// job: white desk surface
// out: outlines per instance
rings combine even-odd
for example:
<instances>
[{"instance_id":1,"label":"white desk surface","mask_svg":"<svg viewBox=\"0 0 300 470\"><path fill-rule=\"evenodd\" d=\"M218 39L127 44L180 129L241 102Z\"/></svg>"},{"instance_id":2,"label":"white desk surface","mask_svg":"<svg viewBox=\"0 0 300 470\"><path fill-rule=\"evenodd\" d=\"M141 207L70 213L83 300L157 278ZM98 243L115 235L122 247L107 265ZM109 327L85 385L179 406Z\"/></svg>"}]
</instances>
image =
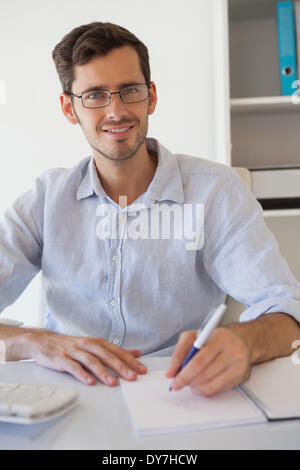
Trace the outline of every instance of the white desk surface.
<instances>
[{"instance_id":1,"label":"white desk surface","mask_svg":"<svg viewBox=\"0 0 300 470\"><path fill-rule=\"evenodd\" d=\"M131 426L130 417L119 385L113 389L99 383L93 387L82 384L68 374L54 371L41 367L30 361L0 363L0 381L45 384L73 387L80 392L79 405L64 416L48 422L28 426L18 424L0 423L0 449L53 449L57 450L64 449L104 450L123 449L179 450L228 449L300 449L300 419L279 421L255 425L197 431L139 438L135 437ZM170 358L162 357L149 357L142 360L149 370L166 369Z\"/></svg>"}]
</instances>

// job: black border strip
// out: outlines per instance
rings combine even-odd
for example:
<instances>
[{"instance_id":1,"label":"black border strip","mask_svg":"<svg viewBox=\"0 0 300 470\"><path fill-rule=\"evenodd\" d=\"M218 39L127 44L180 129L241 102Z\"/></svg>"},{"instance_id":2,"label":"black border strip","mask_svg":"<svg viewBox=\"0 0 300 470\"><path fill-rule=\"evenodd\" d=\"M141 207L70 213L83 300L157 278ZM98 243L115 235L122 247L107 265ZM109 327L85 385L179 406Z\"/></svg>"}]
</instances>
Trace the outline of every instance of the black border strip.
<instances>
[{"instance_id":1,"label":"black border strip","mask_svg":"<svg viewBox=\"0 0 300 470\"><path fill-rule=\"evenodd\" d=\"M261 205L264 210L286 209L291 209L300 208L300 197L298 198L282 198L262 199L258 199L258 201Z\"/></svg>"}]
</instances>

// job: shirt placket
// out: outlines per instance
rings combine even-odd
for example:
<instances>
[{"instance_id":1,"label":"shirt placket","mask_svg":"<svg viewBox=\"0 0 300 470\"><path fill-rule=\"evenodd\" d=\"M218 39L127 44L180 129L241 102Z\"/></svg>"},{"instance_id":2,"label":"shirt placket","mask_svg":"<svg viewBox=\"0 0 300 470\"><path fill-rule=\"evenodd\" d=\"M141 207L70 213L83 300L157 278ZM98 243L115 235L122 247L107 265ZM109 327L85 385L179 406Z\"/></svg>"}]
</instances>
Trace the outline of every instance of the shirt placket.
<instances>
[{"instance_id":1,"label":"shirt placket","mask_svg":"<svg viewBox=\"0 0 300 470\"><path fill-rule=\"evenodd\" d=\"M112 320L112 326L111 333L108 339L108 341L119 346L123 345L126 329L124 320L121 309L121 294L120 290L121 286L121 273L122 251L123 238L127 227L127 212L121 211L116 214L115 222L119 221L115 225L118 229L116 238L111 240L109 255L109 268L108 291L108 307Z\"/></svg>"}]
</instances>

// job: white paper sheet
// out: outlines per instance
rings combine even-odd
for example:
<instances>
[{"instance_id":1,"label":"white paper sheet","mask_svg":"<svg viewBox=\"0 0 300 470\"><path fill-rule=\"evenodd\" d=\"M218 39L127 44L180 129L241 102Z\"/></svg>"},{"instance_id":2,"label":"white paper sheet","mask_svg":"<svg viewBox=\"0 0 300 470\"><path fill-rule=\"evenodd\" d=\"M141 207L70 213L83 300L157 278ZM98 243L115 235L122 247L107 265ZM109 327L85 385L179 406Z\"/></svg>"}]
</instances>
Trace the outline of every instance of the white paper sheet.
<instances>
[{"instance_id":1,"label":"white paper sheet","mask_svg":"<svg viewBox=\"0 0 300 470\"><path fill-rule=\"evenodd\" d=\"M211 397L205 397L193 394L188 386L179 391L168 391L172 380L165 377L165 371L154 371L138 377L137 381L131 382L121 379L121 386L137 436L168 432L178 432L203 429L213 427L223 427L265 422L266 419L262 412L236 389L233 389Z\"/></svg>"}]
</instances>

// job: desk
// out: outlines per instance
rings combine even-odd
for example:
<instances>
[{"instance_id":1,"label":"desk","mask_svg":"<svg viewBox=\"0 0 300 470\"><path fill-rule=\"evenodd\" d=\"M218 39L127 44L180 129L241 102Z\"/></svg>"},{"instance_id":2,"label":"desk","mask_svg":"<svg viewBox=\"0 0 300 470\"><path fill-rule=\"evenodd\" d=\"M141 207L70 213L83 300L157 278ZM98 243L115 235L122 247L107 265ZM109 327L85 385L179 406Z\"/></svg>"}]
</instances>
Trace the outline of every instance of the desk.
<instances>
[{"instance_id":1,"label":"desk","mask_svg":"<svg viewBox=\"0 0 300 470\"><path fill-rule=\"evenodd\" d=\"M140 438L135 437L132 430L129 414L119 386L110 388L100 383L94 386L87 386L77 381L71 375L43 368L30 361L19 361L0 365L0 380L10 382L21 382L39 384L49 384L76 388L80 393L79 404L69 413L53 421L28 426L5 423L0 423L0 449L72 449L106 450L121 449L149 449L153 450L192 449L300 449L300 419L221 429L213 429ZM163 357L147 357L142 360L149 370L165 369L169 362L169 358Z\"/></svg>"}]
</instances>

